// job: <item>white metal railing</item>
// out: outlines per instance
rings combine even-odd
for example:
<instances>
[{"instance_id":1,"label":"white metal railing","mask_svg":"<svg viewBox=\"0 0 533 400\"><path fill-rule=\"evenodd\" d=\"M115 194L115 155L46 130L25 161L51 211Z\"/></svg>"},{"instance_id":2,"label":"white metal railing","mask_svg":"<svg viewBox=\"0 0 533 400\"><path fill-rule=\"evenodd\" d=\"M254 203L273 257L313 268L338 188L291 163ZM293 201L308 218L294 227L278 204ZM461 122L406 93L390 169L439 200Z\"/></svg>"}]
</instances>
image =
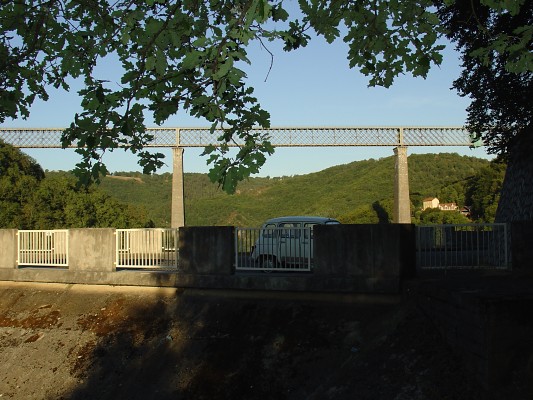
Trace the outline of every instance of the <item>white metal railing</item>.
<instances>
[{"instance_id":1,"label":"white metal railing","mask_svg":"<svg viewBox=\"0 0 533 400\"><path fill-rule=\"evenodd\" d=\"M488 269L510 269L510 264L508 247L509 245L507 225L503 223L495 223L491 224L471 224L427 225L417 226L417 267L424 270L445 269L473 269L477 268Z\"/></svg>"},{"instance_id":2,"label":"white metal railing","mask_svg":"<svg viewBox=\"0 0 533 400\"><path fill-rule=\"evenodd\" d=\"M68 230L19 230L17 233L17 264L20 266L34 266L57 267L68 267Z\"/></svg>"},{"instance_id":3,"label":"white metal railing","mask_svg":"<svg viewBox=\"0 0 533 400\"><path fill-rule=\"evenodd\" d=\"M237 271L295 271L306 272L311 271L314 251L314 241L312 227L279 227L275 228L235 228L235 252L236 256L235 267Z\"/></svg>"},{"instance_id":4,"label":"white metal railing","mask_svg":"<svg viewBox=\"0 0 533 400\"><path fill-rule=\"evenodd\" d=\"M116 268L132 268L149 269L154 268L177 269L179 260L178 235L178 229L116 229Z\"/></svg>"}]
</instances>

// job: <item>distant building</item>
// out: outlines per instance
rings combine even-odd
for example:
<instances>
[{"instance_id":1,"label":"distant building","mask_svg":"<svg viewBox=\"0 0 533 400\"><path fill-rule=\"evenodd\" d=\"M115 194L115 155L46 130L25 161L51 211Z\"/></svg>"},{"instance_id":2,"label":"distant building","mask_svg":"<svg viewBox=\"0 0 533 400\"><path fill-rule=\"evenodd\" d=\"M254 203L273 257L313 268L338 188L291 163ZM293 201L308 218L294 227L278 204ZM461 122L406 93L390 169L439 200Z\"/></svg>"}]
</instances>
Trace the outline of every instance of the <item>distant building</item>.
<instances>
[{"instance_id":1,"label":"distant building","mask_svg":"<svg viewBox=\"0 0 533 400\"><path fill-rule=\"evenodd\" d=\"M440 203L438 199L439 198L433 197L435 198L427 198L423 199L423 206L422 210L425 210L429 208L437 208L443 211L457 211L458 207L456 203L452 202L453 203Z\"/></svg>"},{"instance_id":2,"label":"distant building","mask_svg":"<svg viewBox=\"0 0 533 400\"><path fill-rule=\"evenodd\" d=\"M458 209L458 208L457 204L452 202L453 203L440 203L438 207L440 210L445 211L457 211Z\"/></svg>"},{"instance_id":3,"label":"distant building","mask_svg":"<svg viewBox=\"0 0 533 400\"><path fill-rule=\"evenodd\" d=\"M428 208L438 208L439 206L439 202L438 198L434 197L435 198L427 198L423 199L423 208L421 209L425 210Z\"/></svg>"}]
</instances>

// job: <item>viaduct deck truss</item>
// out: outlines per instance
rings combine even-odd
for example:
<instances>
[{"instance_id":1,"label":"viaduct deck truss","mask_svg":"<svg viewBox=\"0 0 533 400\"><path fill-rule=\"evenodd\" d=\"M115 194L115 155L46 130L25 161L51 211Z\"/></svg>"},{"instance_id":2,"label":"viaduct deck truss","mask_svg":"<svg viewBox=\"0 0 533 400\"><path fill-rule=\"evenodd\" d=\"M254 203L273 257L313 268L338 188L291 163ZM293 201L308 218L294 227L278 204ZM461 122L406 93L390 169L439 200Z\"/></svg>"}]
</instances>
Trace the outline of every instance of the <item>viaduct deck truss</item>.
<instances>
[{"instance_id":1,"label":"viaduct deck truss","mask_svg":"<svg viewBox=\"0 0 533 400\"><path fill-rule=\"evenodd\" d=\"M323 147L368 146L468 146L475 145L469 132L464 127L274 127L265 129L256 129L260 136L269 139L274 147ZM203 147L217 144L217 138L221 136L222 130L218 130L211 134L209 128L147 128L148 132L154 137L145 147L163 148L170 147ZM0 128L0 139L16 147L23 148L61 148L61 137L63 128ZM237 146L242 143L238 139L230 146ZM78 147L74 144L68 147Z\"/></svg>"}]
</instances>

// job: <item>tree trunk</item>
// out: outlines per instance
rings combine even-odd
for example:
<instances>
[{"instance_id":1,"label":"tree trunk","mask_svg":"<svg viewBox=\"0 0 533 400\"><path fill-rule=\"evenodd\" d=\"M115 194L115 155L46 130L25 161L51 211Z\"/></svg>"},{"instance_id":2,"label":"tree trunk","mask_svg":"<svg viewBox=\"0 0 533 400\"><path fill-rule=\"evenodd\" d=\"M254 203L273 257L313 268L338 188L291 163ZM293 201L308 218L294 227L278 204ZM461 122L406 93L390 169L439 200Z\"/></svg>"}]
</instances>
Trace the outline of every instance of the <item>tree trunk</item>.
<instances>
[{"instance_id":1,"label":"tree trunk","mask_svg":"<svg viewBox=\"0 0 533 400\"><path fill-rule=\"evenodd\" d=\"M519 145L513 147L513 151L509 155L507 167L501 193L500 199L495 218L496 222L529 221L533 221L533 147L532 145L533 139L519 141Z\"/></svg>"}]
</instances>

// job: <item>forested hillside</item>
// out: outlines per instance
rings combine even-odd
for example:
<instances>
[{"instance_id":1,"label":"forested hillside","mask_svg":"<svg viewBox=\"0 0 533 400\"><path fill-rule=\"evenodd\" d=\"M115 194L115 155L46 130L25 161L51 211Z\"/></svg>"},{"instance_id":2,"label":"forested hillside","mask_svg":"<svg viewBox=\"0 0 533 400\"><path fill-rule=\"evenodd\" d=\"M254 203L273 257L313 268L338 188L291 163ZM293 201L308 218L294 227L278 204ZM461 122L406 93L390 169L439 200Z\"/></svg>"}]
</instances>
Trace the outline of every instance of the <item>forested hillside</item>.
<instances>
[{"instance_id":1,"label":"forested hillside","mask_svg":"<svg viewBox=\"0 0 533 400\"><path fill-rule=\"evenodd\" d=\"M153 226L144 208L120 202L97 187L93 186L88 188L77 185L77 179L65 172L45 173L37 162L12 146L0 141L0 228L33 229L50 229L73 228L106 227L127 228L134 227Z\"/></svg>"},{"instance_id":2,"label":"forested hillside","mask_svg":"<svg viewBox=\"0 0 533 400\"><path fill-rule=\"evenodd\" d=\"M386 222L392 220L392 208L394 180L394 156L377 160L371 159L333 167L316 173L289 177L269 178L253 178L240 183L234 195L228 195L211 183L206 174L185 174L186 225L217 225L258 226L267 218L284 215L320 215L338 218L345 223L369 223ZM465 205L465 197L473 181L478 181L477 174L490 165L488 160L446 153L409 156L409 174L412 208L416 218L424 197L437 196L441 202L455 202L461 206ZM171 174L146 176L139 173L123 172L104 178L101 187L105 192L121 201L145 208L157 227L170 226Z\"/></svg>"},{"instance_id":3,"label":"forested hillside","mask_svg":"<svg viewBox=\"0 0 533 400\"><path fill-rule=\"evenodd\" d=\"M206 174L190 173L184 175L186 225L211 225L258 226L268 218L286 215L317 215L337 218L344 223L386 223L392 220L394 176L394 156L377 160L371 159L337 166L312 174L271 178L253 178L240 183L235 194L229 195L210 182ZM11 146L0 142L0 228L47 229L78 227L114 227L119 228L170 227L172 174L145 175L135 172L121 172L105 178L99 187L84 188L77 185L76 178L69 173L44 171L35 161ZM506 165L477 158L445 153L439 154L412 155L408 158L409 166L410 195L414 222L468 222L459 213L439 212L432 210L421 211L423 198L437 196L441 202L454 202L461 206L471 206L473 221L493 222Z\"/></svg>"}]
</instances>

